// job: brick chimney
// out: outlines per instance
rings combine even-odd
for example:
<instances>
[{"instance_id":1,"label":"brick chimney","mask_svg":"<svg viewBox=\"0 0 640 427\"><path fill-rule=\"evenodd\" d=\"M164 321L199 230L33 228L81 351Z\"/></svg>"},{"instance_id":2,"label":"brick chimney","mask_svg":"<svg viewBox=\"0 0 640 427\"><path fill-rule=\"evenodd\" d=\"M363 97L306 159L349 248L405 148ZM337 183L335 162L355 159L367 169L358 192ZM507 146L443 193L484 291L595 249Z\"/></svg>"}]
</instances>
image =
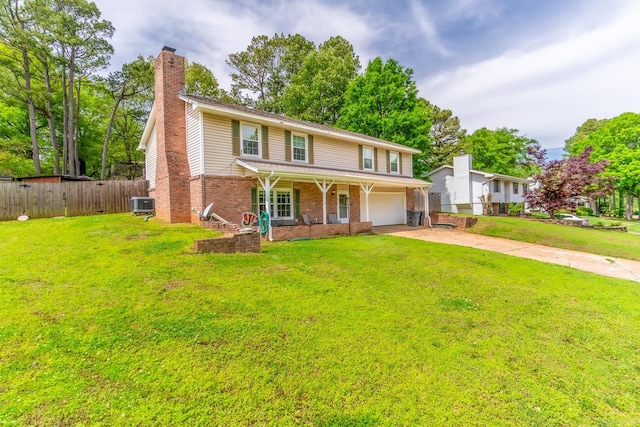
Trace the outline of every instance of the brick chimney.
<instances>
[{"instance_id":1,"label":"brick chimney","mask_svg":"<svg viewBox=\"0 0 640 427\"><path fill-rule=\"evenodd\" d=\"M185 103L178 96L179 92L183 90L185 85L185 58L174 54L175 49L164 46L155 62L155 95L157 158L155 195L156 203L156 213L158 218L173 223L191 221L189 170L186 149L186 128Z\"/></svg>"}]
</instances>

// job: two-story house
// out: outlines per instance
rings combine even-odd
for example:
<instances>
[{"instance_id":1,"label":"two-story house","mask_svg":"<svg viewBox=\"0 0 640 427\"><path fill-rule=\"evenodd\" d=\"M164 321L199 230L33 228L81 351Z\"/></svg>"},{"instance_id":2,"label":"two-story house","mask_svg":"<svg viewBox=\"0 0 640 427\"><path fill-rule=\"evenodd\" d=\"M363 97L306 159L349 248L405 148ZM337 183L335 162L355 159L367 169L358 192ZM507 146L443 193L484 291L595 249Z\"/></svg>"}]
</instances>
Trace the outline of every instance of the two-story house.
<instances>
[{"instance_id":1,"label":"two-story house","mask_svg":"<svg viewBox=\"0 0 640 427\"><path fill-rule=\"evenodd\" d=\"M468 154L453 157L453 166L445 165L437 168L426 175L433 181L431 192L440 194L441 209L443 212L460 213L483 215L483 199L490 202L491 211L495 214L507 214L509 203L524 203L524 196L532 183L530 179L480 171L472 169L472 156Z\"/></svg>"},{"instance_id":2,"label":"two-story house","mask_svg":"<svg viewBox=\"0 0 640 427\"><path fill-rule=\"evenodd\" d=\"M302 224L302 213L310 222L326 224L331 219L346 223L369 222L373 225L407 224L407 209L414 209L414 189L425 195L431 184L412 177L412 155L420 152L409 147L360 134L184 93L184 58L175 54L174 49L164 48L156 60L155 102L139 145L146 155L146 178L149 182L149 196L156 198L156 216L170 222L199 222L198 216L192 210L202 211L211 202L216 215L238 224L244 211L269 212L274 224Z\"/></svg>"}]
</instances>

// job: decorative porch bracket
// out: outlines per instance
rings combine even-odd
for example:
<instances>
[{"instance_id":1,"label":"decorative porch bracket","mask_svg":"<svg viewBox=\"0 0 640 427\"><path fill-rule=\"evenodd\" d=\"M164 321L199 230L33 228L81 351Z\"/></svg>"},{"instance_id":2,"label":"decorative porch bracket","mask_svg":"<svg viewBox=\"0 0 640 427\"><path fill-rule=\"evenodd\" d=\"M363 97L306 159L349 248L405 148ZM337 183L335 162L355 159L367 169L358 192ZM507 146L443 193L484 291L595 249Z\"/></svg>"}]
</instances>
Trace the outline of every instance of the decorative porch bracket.
<instances>
[{"instance_id":1,"label":"decorative porch bracket","mask_svg":"<svg viewBox=\"0 0 640 427\"><path fill-rule=\"evenodd\" d=\"M315 183L322 193L323 199L323 224L327 225L327 206L326 195L329 189L330 189L334 182L334 180L333 180L328 184L327 185L326 179L322 181L322 185L317 179L314 179Z\"/></svg>"},{"instance_id":2,"label":"decorative porch bracket","mask_svg":"<svg viewBox=\"0 0 640 427\"><path fill-rule=\"evenodd\" d=\"M369 199L369 195L371 191L372 191L374 187L374 183L360 183L360 186L362 190L365 194L365 220L366 222L370 221Z\"/></svg>"},{"instance_id":3,"label":"decorative porch bracket","mask_svg":"<svg viewBox=\"0 0 640 427\"><path fill-rule=\"evenodd\" d=\"M430 227L432 227L431 219L429 213L428 187L420 187L416 189L423 195L425 201L424 203L425 211L425 215L428 221L429 228Z\"/></svg>"},{"instance_id":4,"label":"decorative porch bracket","mask_svg":"<svg viewBox=\"0 0 640 427\"><path fill-rule=\"evenodd\" d=\"M281 177L277 177L272 183L271 178L275 174L272 171L270 175L265 177L264 180L259 177L257 178L265 192L265 208L268 213L272 212L271 211L270 206L271 192L272 188L277 184ZM269 241L273 241L271 221L271 217L269 215L268 232L268 237Z\"/></svg>"}]
</instances>

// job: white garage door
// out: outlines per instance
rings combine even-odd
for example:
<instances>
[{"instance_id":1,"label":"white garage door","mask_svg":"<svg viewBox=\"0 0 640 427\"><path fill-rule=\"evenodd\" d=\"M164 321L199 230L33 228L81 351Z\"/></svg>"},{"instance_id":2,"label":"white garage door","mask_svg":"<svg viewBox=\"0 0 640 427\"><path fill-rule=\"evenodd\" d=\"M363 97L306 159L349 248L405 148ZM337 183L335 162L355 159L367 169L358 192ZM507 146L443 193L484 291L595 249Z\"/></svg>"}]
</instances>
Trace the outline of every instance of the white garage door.
<instances>
[{"instance_id":1,"label":"white garage door","mask_svg":"<svg viewBox=\"0 0 640 427\"><path fill-rule=\"evenodd\" d=\"M369 196L369 213L373 226L401 224L406 224L406 206L404 193L378 193L372 192ZM366 213L365 196L361 191L360 197L361 213L361 220L364 221Z\"/></svg>"}]
</instances>

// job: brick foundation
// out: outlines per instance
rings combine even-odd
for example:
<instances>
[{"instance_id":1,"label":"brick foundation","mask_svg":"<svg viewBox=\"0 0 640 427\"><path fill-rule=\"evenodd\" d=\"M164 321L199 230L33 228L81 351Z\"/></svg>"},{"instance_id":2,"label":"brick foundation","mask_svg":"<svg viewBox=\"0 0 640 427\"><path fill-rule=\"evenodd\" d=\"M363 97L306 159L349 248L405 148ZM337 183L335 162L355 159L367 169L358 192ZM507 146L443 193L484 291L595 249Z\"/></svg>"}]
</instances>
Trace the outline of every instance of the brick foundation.
<instances>
[{"instance_id":1,"label":"brick foundation","mask_svg":"<svg viewBox=\"0 0 640 427\"><path fill-rule=\"evenodd\" d=\"M464 229L469 228L476 224L478 220L474 217L469 217L451 216L447 214L439 213L431 213L430 216L433 224L454 224L457 228Z\"/></svg>"},{"instance_id":2,"label":"brick foundation","mask_svg":"<svg viewBox=\"0 0 640 427\"><path fill-rule=\"evenodd\" d=\"M260 252L260 234L256 232L253 233L237 234L230 236L208 239L195 240L195 251L203 253L224 253L247 252Z\"/></svg>"}]
</instances>

